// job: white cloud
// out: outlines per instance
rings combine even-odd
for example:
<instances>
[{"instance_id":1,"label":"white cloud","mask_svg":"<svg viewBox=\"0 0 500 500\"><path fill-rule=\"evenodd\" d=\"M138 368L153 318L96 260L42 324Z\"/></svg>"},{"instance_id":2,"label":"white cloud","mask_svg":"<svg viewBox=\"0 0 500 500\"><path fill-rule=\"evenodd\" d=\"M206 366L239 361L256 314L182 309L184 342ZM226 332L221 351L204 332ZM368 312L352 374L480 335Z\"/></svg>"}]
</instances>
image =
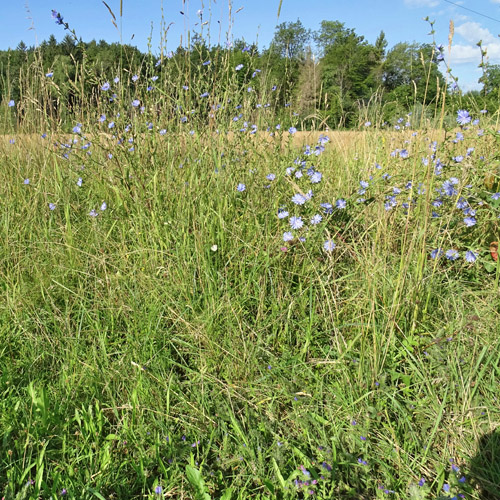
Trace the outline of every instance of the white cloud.
<instances>
[{"instance_id":1,"label":"white cloud","mask_svg":"<svg viewBox=\"0 0 500 500\"><path fill-rule=\"evenodd\" d=\"M483 27L477 22L467 22L455 28L455 33L459 35L466 43L455 43L452 45L450 65L457 64L472 63L479 64L481 61L481 52L477 44L482 39L482 46L486 51L486 60L492 64L496 64L500 63L500 39L496 37L487 29Z\"/></svg>"},{"instance_id":2,"label":"white cloud","mask_svg":"<svg viewBox=\"0 0 500 500\"><path fill-rule=\"evenodd\" d=\"M500 0L491 0L491 3L498 4L500 4Z\"/></svg>"},{"instance_id":3,"label":"white cloud","mask_svg":"<svg viewBox=\"0 0 500 500\"><path fill-rule=\"evenodd\" d=\"M439 0L404 0L405 5L409 6L410 7L434 7L438 5L439 4Z\"/></svg>"},{"instance_id":4,"label":"white cloud","mask_svg":"<svg viewBox=\"0 0 500 500\"><path fill-rule=\"evenodd\" d=\"M455 28L455 32L462 36L465 40L471 43L476 43L480 40L485 43L495 43L498 39L487 28L483 28L479 23L470 21L466 22Z\"/></svg>"}]
</instances>

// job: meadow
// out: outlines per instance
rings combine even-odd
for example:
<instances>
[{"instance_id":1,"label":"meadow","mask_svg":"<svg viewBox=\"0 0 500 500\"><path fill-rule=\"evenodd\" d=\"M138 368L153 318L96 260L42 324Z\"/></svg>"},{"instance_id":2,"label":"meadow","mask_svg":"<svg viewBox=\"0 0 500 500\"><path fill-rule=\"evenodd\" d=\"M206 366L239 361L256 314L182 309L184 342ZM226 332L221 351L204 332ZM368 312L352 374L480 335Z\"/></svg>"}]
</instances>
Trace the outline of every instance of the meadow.
<instances>
[{"instance_id":1,"label":"meadow","mask_svg":"<svg viewBox=\"0 0 500 500\"><path fill-rule=\"evenodd\" d=\"M82 65L75 93L90 80L95 90L68 110L55 109L59 88L48 69L35 62L28 70L18 101L5 96L0 108L3 135L0 139L0 394L0 496L6 500L49 498L90 499L166 498L221 499L496 499L500 498L500 390L500 262L498 258L500 199L500 112L463 100L453 113L444 112L444 92L428 110L416 105L392 123L384 123L375 105L360 109L359 125L350 131L327 130L322 122L305 128L291 104L278 109L270 82L258 82L259 94L237 80L223 80L211 60L200 65L195 76L172 69L170 58L142 62L132 74L120 68L103 78ZM262 77L248 56L245 62L255 82Z\"/></svg>"}]
</instances>

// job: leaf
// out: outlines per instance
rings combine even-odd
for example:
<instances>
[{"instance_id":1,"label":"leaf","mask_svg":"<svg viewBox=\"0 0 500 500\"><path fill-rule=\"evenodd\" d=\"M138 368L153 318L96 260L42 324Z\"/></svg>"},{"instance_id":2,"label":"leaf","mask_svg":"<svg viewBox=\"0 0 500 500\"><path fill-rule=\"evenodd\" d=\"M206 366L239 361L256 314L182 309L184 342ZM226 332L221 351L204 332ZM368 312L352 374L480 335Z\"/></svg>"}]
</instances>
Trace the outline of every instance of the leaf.
<instances>
[{"instance_id":1,"label":"leaf","mask_svg":"<svg viewBox=\"0 0 500 500\"><path fill-rule=\"evenodd\" d=\"M273 456L272 461L272 463L278 480L282 489L285 489L286 484L284 479L282 475L278 465L276 461Z\"/></svg>"},{"instance_id":2,"label":"leaf","mask_svg":"<svg viewBox=\"0 0 500 500\"><path fill-rule=\"evenodd\" d=\"M199 470L187 464L186 468L186 472L187 478L190 484L194 487L196 494L196 498L199 500L211 500L209 493L202 476Z\"/></svg>"}]
</instances>

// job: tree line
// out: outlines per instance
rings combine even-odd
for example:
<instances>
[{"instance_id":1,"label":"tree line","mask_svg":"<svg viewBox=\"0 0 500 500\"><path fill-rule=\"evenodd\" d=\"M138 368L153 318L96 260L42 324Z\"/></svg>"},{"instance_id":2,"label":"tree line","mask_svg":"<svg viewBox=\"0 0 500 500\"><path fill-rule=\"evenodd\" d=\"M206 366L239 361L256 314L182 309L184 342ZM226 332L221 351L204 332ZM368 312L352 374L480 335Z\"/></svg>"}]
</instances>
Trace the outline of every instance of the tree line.
<instances>
[{"instance_id":1,"label":"tree line","mask_svg":"<svg viewBox=\"0 0 500 500\"><path fill-rule=\"evenodd\" d=\"M478 107L498 107L500 79L500 66L485 65L481 79L482 90L464 95L457 90L455 80L446 74L443 48L431 43L399 43L389 49L385 35L382 30L373 45L342 22L322 20L317 31L308 30L299 21L279 23L269 47L261 50L254 44L250 45L239 39L230 46L208 46L201 36L194 32L188 47L180 47L174 52L159 54L143 53L133 46L99 41L85 42L68 33L59 44L53 35L37 47L28 47L22 40L15 49L0 51L0 91L4 99L21 99L23 92L23 80L34 74L27 69L34 65L51 78L59 93L49 96L59 108L72 106L84 94L88 102L96 99L100 84L119 72L132 74L146 67L150 74L158 73L176 94L182 81L194 81L202 76L203 65L209 63L219 82L227 82L228 87L237 83L242 89L251 84L257 92L273 90L273 106L279 110L289 102L294 102L294 110L304 123L321 122L331 127L357 127L363 114L369 119L372 110L377 110L379 119L390 120L416 106L426 109L444 98L447 107L462 105L463 100L472 97ZM84 66L86 78L78 74Z\"/></svg>"}]
</instances>

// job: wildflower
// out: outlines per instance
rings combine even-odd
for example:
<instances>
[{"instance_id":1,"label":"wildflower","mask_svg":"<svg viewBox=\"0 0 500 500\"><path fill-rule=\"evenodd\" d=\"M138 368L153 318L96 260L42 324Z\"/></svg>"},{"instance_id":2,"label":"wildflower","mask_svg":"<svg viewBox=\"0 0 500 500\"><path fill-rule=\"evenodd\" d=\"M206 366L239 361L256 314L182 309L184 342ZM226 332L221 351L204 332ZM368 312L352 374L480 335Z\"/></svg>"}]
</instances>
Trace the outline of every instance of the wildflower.
<instances>
[{"instance_id":1,"label":"wildflower","mask_svg":"<svg viewBox=\"0 0 500 500\"><path fill-rule=\"evenodd\" d=\"M445 255L448 260L454 261L458 259L459 257L459 252L455 249L449 249L451 250L447 250Z\"/></svg>"},{"instance_id":2,"label":"wildflower","mask_svg":"<svg viewBox=\"0 0 500 500\"><path fill-rule=\"evenodd\" d=\"M318 183L320 182L322 178L322 174L319 172L314 172L310 177L311 184L312 183Z\"/></svg>"},{"instance_id":3,"label":"wildflower","mask_svg":"<svg viewBox=\"0 0 500 500\"><path fill-rule=\"evenodd\" d=\"M315 225L320 223L322 220L322 216L320 214L316 214L311 218L310 223L311 225Z\"/></svg>"},{"instance_id":4,"label":"wildflower","mask_svg":"<svg viewBox=\"0 0 500 500\"><path fill-rule=\"evenodd\" d=\"M336 244L331 240L326 240L323 245L323 249L327 252L331 252L336 248Z\"/></svg>"},{"instance_id":5,"label":"wildflower","mask_svg":"<svg viewBox=\"0 0 500 500\"><path fill-rule=\"evenodd\" d=\"M101 87L101 90L104 91L108 91L110 89L110 85L109 82L105 82Z\"/></svg>"},{"instance_id":6,"label":"wildflower","mask_svg":"<svg viewBox=\"0 0 500 500\"><path fill-rule=\"evenodd\" d=\"M329 203L321 203L320 206L324 209L324 213L327 214L331 214L333 211L333 206Z\"/></svg>"},{"instance_id":7,"label":"wildflower","mask_svg":"<svg viewBox=\"0 0 500 500\"><path fill-rule=\"evenodd\" d=\"M93 217L97 217L98 216L98 212L94 209L93 209L89 212L89 216Z\"/></svg>"},{"instance_id":8,"label":"wildflower","mask_svg":"<svg viewBox=\"0 0 500 500\"><path fill-rule=\"evenodd\" d=\"M31 182L30 181L28 178L23 180L25 181L23 182L26 186L27 185Z\"/></svg>"},{"instance_id":9,"label":"wildflower","mask_svg":"<svg viewBox=\"0 0 500 500\"><path fill-rule=\"evenodd\" d=\"M82 185L82 179L83 178L79 177L77 183L76 183L78 187L81 187Z\"/></svg>"},{"instance_id":10,"label":"wildflower","mask_svg":"<svg viewBox=\"0 0 500 500\"><path fill-rule=\"evenodd\" d=\"M56 10L52 10L52 16L55 20L56 24L60 25L64 24L63 19L63 18L60 13L59 14Z\"/></svg>"},{"instance_id":11,"label":"wildflower","mask_svg":"<svg viewBox=\"0 0 500 500\"><path fill-rule=\"evenodd\" d=\"M238 64L235 68L236 72L237 71L241 70L244 66L243 64Z\"/></svg>"},{"instance_id":12,"label":"wildflower","mask_svg":"<svg viewBox=\"0 0 500 500\"><path fill-rule=\"evenodd\" d=\"M201 94L200 97L200 98L204 98L209 96L209 93L207 92L205 92Z\"/></svg>"},{"instance_id":13,"label":"wildflower","mask_svg":"<svg viewBox=\"0 0 500 500\"><path fill-rule=\"evenodd\" d=\"M271 181L275 180L276 176L274 173L271 173L266 175L266 178Z\"/></svg>"},{"instance_id":14,"label":"wildflower","mask_svg":"<svg viewBox=\"0 0 500 500\"><path fill-rule=\"evenodd\" d=\"M498 193L494 193L491 197L491 199L496 200L500 199L500 192L496 192Z\"/></svg>"},{"instance_id":15,"label":"wildflower","mask_svg":"<svg viewBox=\"0 0 500 500\"><path fill-rule=\"evenodd\" d=\"M401 158L405 159L409 157L409 154L407 150L406 149L402 149L399 153L400 158Z\"/></svg>"},{"instance_id":16,"label":"wildflower","mask_svg":"<svg viewBox=\"0 0 500 500\"><path fill-rule=\"evenodd\" d=\"M245 184L241 183L240 182L237 186L237 191L242 192L246 190L246 188Z\"/></svg>"},{"instance_id":17,"label":"wildflower","mask_svg":"<svg viewBox=\"0 0 500 500\"><path fill-rule=\"evenodd\" d=\"M279 219L283 219L289 216L289 212L283 209L279 209L278 212L278 217Z\"/></svg>"},{"instance_id":18,"label":"wildflower","mask_svg":"<svg viewBox=\"0 0 500 500\"><path fill-rule=\"evenodd\" d=\"M304 223L303 223L301 217L292 216L289 221L291 228L296 230L302 228Z\"/></svg>"},{"instance_id":19,"label":"wildflower","mask_svg":"<svg viewBox=\"0 0 500 500\"><path fill-rule=\"evenodd\" d=\"M283 235L283 241L286 242L293 240L293 234L290 232L284 232Z\"/></svg>"},{"instance_id":20,"label":"wildflower","mask_svg":"<svg viewBox=\"0 0 500 500\"><path fill-rule=\"evenodd\" d=\"M136 99L132 101L132 106L134 107L138 107L140 104L140 100Z\"/></svg>"},{"instance_id":21,"label":"wildflower","mask_svg":"<svg viewBox=\"0 0 500 500\"><path fill-rule=\"evenodd\" d=\"M369 183L365 181L361 180L363 181L360 181L360 185L362 189L365 189L369 187Z\"/></svg>"},{"instance_id":22,"label":"wildflower","mask_svg":"<svg viewBox=\"0 0 500 500\"><path fill-rule=\"evenodd\" d=\"M72 129L75 134L80 134L81 132L81 128L82 124L81 123L77 123L77 125Z\"/></svg>"},{"instance_id":23,"label":"wildflower","mask_svg":"<svg viewBox=\"0 0 500 500\"><path fill-rule=\"evenodd\" d=\"M296 204L298 205L302 205L307 201L304 195L300 194L301 193L297 193L292 197L291 201Z\"/></svg>"},{"instance_id":24,"label":"wildflower","mask_svg":"<svg viewBox=\"0 0 500 500\"><path fill-rule=\"evenodd\" d=\"M156 485L155 492L156 494L160 495L162 492L162 488L159 484L157 487Z\"/></svg>"},{"instance_id":25,"label":"wildflower","mask_svg":"<svg viewBox=\"0 0 500 500\"><path fill-rule=\"evenodd\" d=\"M467 250L465 256L465 260L469 263L473 263L476 261L477 257L477 256L473 251L469 250Z\"/></svg>"},{"instance_id":26,"label":"wildflower","mask_svg":"<svg viewBox=\"0 0 500 500\"><path fill-rule=\"evenodd\" d=\"M113 81L114 81L115 84L119 83L119 77L115 77Z\"/></svg>"},{"instance_id":27,"label":"wildflower","mask_svg":"<svg viewBox=\"0 0 500 500\"><path fill-rule=\"evenodd\" d=\"M44 75L48 78L54 77L53 76L53 72L49 72Z\"/></svg>"},{"instance_id":28,"label":"wildflower","mask_svg":"<svg viewBox=\"0 0 500 500\"><path fill-rule=\"evenodd\" d=\"M103 123L106 119L106 115L105 114L101 114L103 115L100 115L99 120L99 122Z\"/></svg>"},{"instance_id":29,"label":"wildflower","mask_svg":"<svg viewBox=\"0 0 500 500\"><path fill-rule=\"evenodd\" d=\"M56 206L54 203L49 203L49 208L51 211L55 210Z\"/></svg>"},{"instance_id":30,"label":"wildflower","mask_svg":"<svg viewBox=\"0 0 500 500\"><path fill-rule=\"evenodd\" d=\"M136 74L132 76L132 81L135 83L139 78L140 77Z\"/></svg>"},{"instance_id":31,"label":"wildflower","mask_svg":"<svg viewBox=\"0 0 500 500\"><path fill-rule=\"evenodd\" d=\"M63 488L60 493L61 496L65 496L67 494L67 490L64 488Z\"/></svg>"},{"instance_id":32,"label":"wildflower","mask_svg":"<svg viewBox=\"0 0 500 500\"><path fill-rule=\"evenodd\" d=\"M109 129L114 128L115 124L112 120L108 125L108 127Z\"/></svg>"},{"instance_id":33,"label":"wildflower","mask_svg":"<svg viewBox=\"0 0 500 500\"><path fill-rule=\"evenodd\" d=\"M450 491L450 485L447 483L446 482L443 486L443 491L447 493Z\"/></svg>"},{"instance_id":34,"label":"wildflower","mask_svg":"<svg viewBox=\"0 0 500 500\"><path fill-rule=\"evenodd\" d=\"M366 121L368 122L365 122L364 126L367 127L371 126L371 122L370 121Z\"/></svg>"},{"instance_id":35,"label":"wildflower","mask_svg":"<svg viewBox=\"0 0 500 500\"><path fill-rule=\"evenodd\" d=\"M466 110L459 110L457 113L457 123L462 126L465 125L471 121L471 118L468 111Z\"/></svg>"},{"instance_id":36,"label":"wildflower","mask_svg":"<svg viewBox=\"0 0 500 500\"><path fill-rule=\"evenodd\" d=\"M432 250L430 254L431 258L434 259L441 257L443 254L443 250L442 250L438 248L433 250Z\"/></svg>"},{"instance_id":37,"label":"wildflower","mask_svg":"<svg viewBox=\"0 0 500 500\"><path fill-rule=\"evenodd\" d=\"M202 63L204 64L201 65L206 66L211 64L211 61L209 60L206 61Z\"/></svg>"},{"instance_id":38,"label":"wildflower","mask_svg":"<svg viewBox=\"0 0 500 500\"><path fill-rule=\"evenodd\" d=\"M298 130L294 127L290 127L288 131L291 135L295 134L297 131Z\"/></svg>"},{"instance_id":39,"label":"wildflower","mask_svg":"<svg viewBox=\"0 0 500 500\"><path fill-rule=\"evenodd\" d=\"M336 202L336 208L341 209L342 209L346 208L347 202L343 199L338 199Z\"/></svg>"},{"instance_id":40,"label":"wildflower","mask_svg":"<svg viewBox=\"0 0 500 500\"><path fill-rule=\"evenodd\" d=\"M106 202L103 202L101 205L100 209L102 210L100 211L105 211L107 209L107 205Z\"/></svg>"}]
</instances>

